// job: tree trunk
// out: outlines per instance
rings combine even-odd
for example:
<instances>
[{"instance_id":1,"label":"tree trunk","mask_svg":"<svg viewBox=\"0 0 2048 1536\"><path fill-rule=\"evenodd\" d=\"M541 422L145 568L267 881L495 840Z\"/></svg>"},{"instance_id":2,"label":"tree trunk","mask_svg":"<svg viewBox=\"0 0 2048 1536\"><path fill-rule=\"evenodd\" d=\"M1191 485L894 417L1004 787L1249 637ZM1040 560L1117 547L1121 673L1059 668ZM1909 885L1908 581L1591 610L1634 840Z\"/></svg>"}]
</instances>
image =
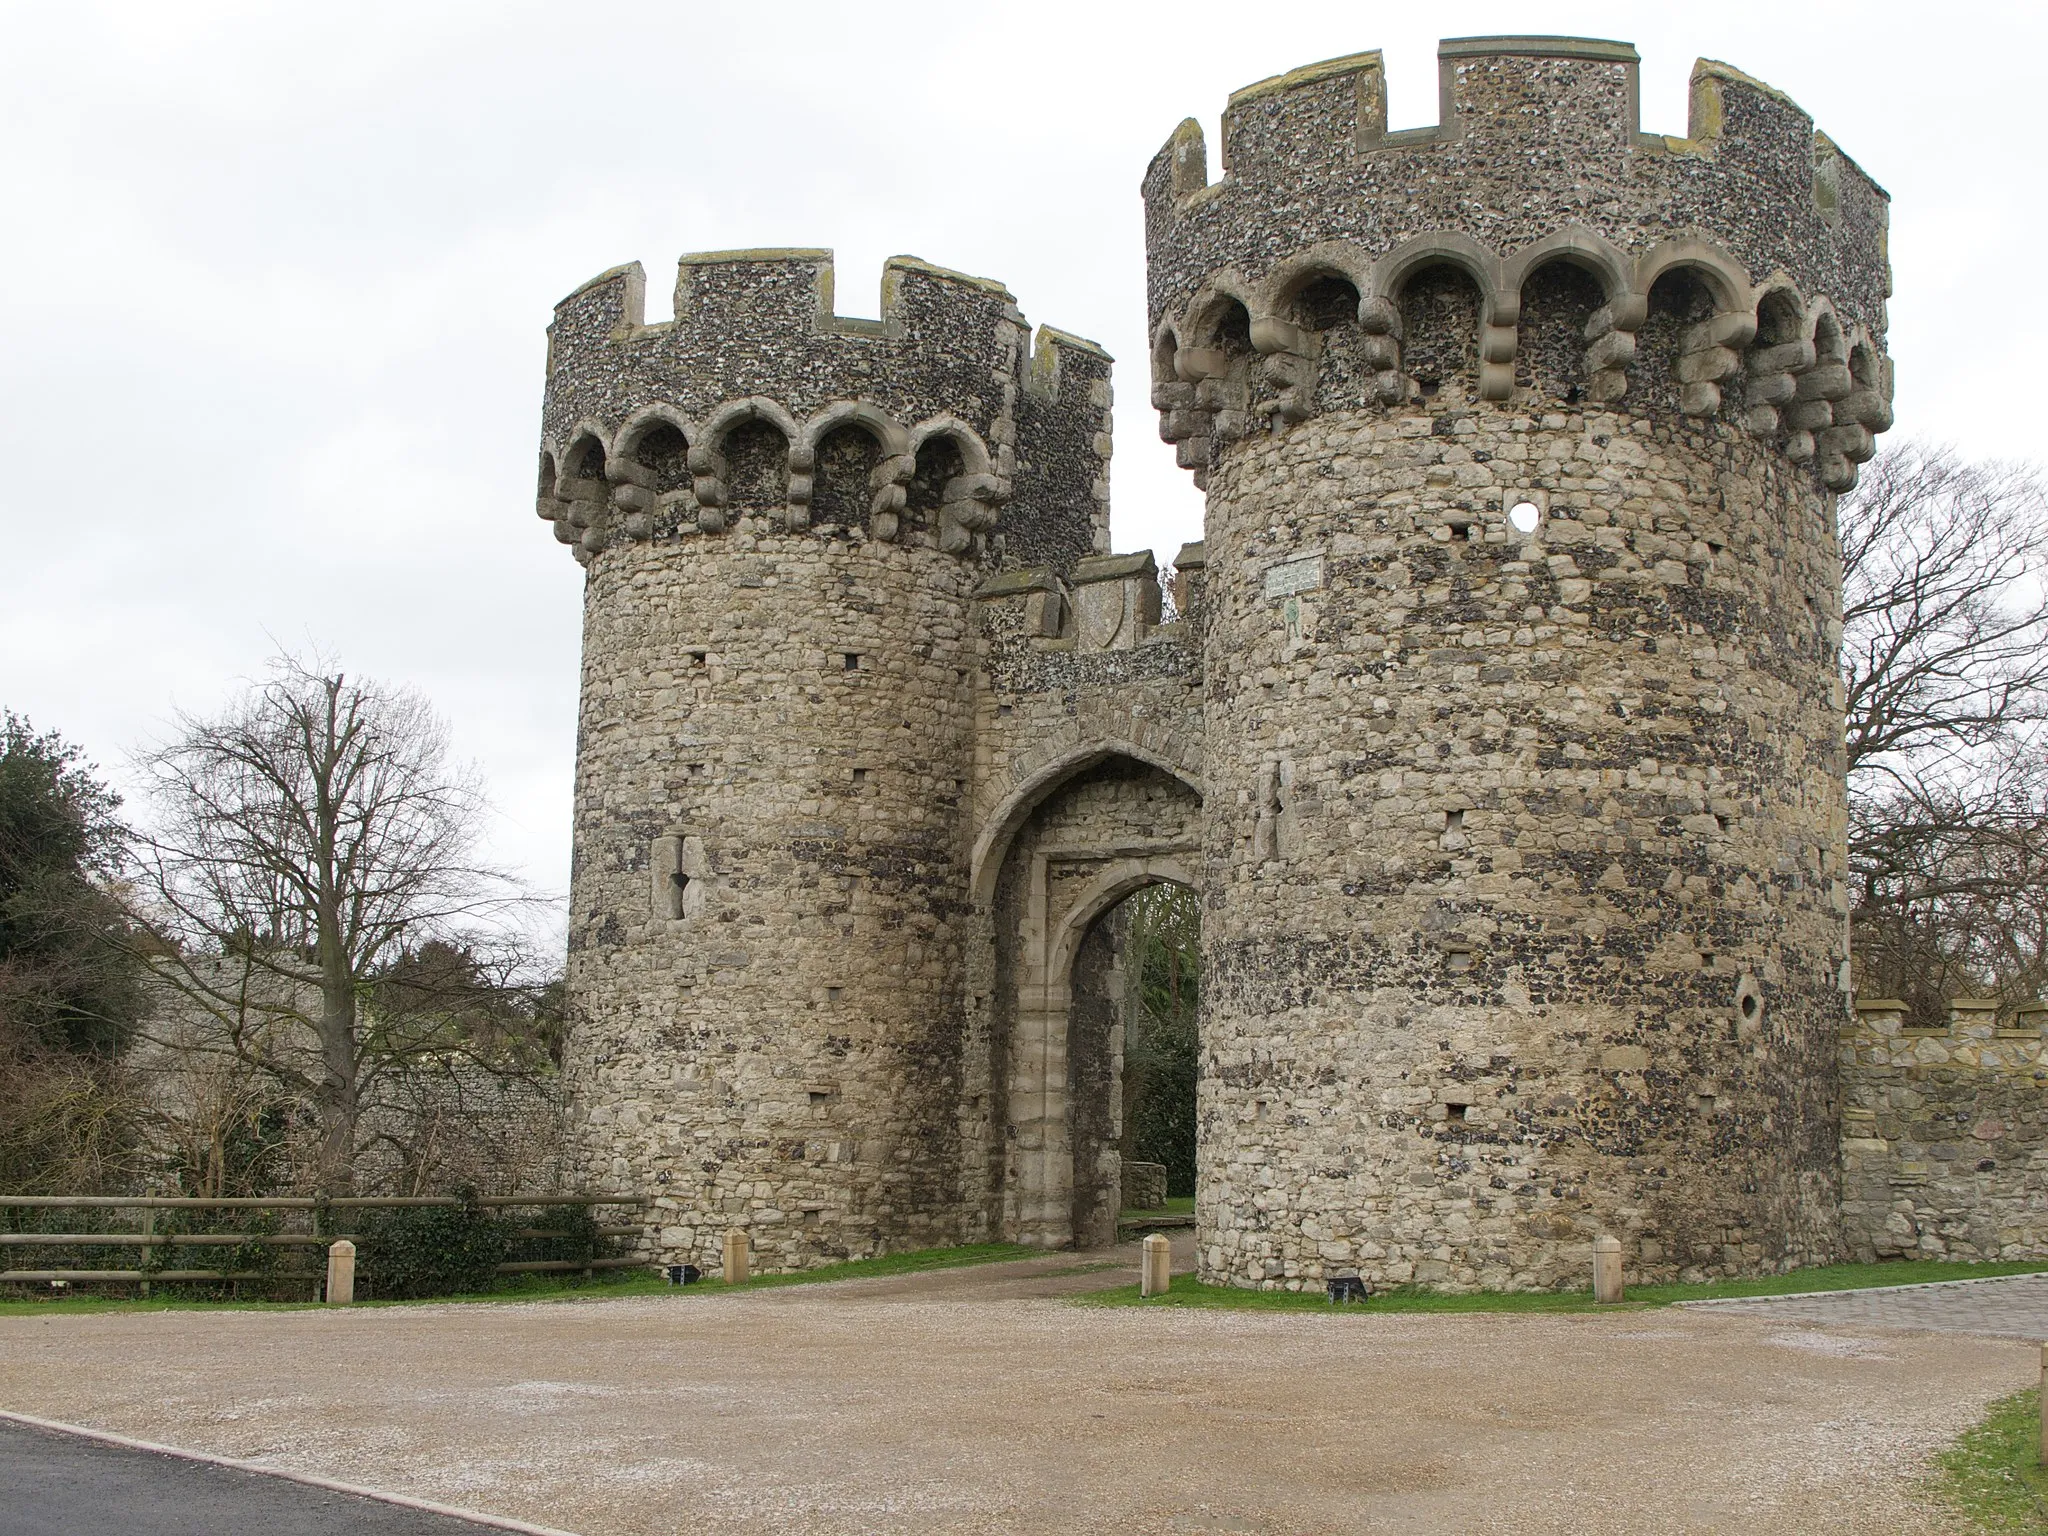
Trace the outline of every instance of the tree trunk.
<instances>
[{"instance_id":1,"label":"tree trunk","mask_svg":"<svg viewBox=\"0 0 2048 1536\"><path fill-rule=\"evenodd\" d=\"M319 1033L323 1072L316 1099L320 1118L320 1140L316 1171L317 1191L331 1198L353 1192L353 1159L358 1110L355 988L345 968L330 958L323 968Z\"/></svg>"}]
</instances>

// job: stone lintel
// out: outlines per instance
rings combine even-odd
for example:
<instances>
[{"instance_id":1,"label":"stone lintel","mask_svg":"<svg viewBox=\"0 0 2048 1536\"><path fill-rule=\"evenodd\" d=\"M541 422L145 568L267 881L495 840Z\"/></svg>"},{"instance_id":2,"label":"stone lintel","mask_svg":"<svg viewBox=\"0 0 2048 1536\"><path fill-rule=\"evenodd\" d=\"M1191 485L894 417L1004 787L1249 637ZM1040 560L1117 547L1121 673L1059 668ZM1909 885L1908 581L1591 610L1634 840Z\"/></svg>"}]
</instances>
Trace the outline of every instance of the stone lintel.
<instances>
[{"instance_id":1,"label":"stone lintel","mask_svg":"<svg viewBox=\"0 0 2048 1536\"><path fill-rule=\"evenodd\" d=\"M1058 592L1059 582L1049 567L1025 567L1000 572L982 584L973 594L976 599L991 600L1025 595L1038 592Z\"/></svg>"},{"instance_id":2,"label":"stone lintel","mask_svg":"<svg viewBox=\"0 0 2048 1536\"><path fill-rule=\"evenodd\" d=\"M1072 583L1078 587L1100 582L1138 577L1156 577L1157 568L1152 552L1146 549L1132 554L1095 556L1082 559L1074 565L1071 576Z\"/></svg>"}]
</instances>

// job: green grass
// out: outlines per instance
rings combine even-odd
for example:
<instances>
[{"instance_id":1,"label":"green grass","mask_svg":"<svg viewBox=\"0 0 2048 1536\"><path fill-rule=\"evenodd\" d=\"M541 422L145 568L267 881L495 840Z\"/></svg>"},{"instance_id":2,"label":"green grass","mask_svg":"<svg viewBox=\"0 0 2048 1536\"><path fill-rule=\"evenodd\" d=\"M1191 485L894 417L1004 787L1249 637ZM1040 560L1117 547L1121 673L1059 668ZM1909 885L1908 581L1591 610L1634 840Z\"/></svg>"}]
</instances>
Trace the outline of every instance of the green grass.
<instances>
[{"instance_id":1,"label":"green grass","mask_svg":"<svg viewBox=\"0 0 2048 1536\"><path fill-rule=\"evenodd\" d=\"M1816 1267L1780 1275L1692 1284L1631 1286L1622 1306L1596 1308L1588 1289L1559 1292L1512 1292L1450 1293L1417 1286L1399 1286L1376 1292L1369 1302L1332 1309L1320 1287L1303 1291L1261 1291L1201 1282L1187 1276L1176 1277L1166 1295L1141 1299L1136 1284L1074 1298L1078 1304L1089 1305L1239 1309L1243 1310L1390 1313L1562 1313L1637 1310L1683 1301L1864 1288L2048 1271L2043 1262L1976 1263L1911 1261L1880 1264Z\"/></svg>"},{"instance_id":2,"label":"green grass","mask_svg":"<svg viewBox=\"0 0 2048 1536\"><path fill-rule=\"evenodd\" d=\"M1172 1215L1186 1216L1194 1214L1194 1196L1168 1197L1163 1207L1142 1209L1125 1209L1119 1213L1119 1224L1132 1224L1140 1222L1149 1216Z\"/></svg>"},{"instance_id":3,"label":"green grass","mask_svg":"<svg viewBox=\"0 0 2048 1536\"><path fill-rule=\"evenodd\" d=\"M2040 1389L2032 1389L1994 1403L1981 1423L1963 1434L1937 1459L1940 1469L1929 1485L1934 1496L1973 1521L1986 1533L2048 1533L2048 1471L2039 1462Z\"/></svg>"},{"instance_id":4,"label":"green grass","mask_svg":"<svg viewBox=\"0 0 2048 1536\"><path fill-rule=\"evenodd\" d=\"M727 1287L711 1276L691 1287L675 1287L650 1270L611 1271L592 1276L524 1275L503 1277L491 1291L416 1301L359 1300L358 1307L375 1307L597 1299L650 1295L690 1296L906 1274L1040 1256L1042 1250L1011 1244L993 1243L924 1250L829 1265L796 1272L757 1275L738 1286ZM189 1310L298 1310L322 1308L318 1301L225 1301L156 1295L146 1299L93 1296L0 1298L0 1316Z\"/></svg>"}]
</instances>

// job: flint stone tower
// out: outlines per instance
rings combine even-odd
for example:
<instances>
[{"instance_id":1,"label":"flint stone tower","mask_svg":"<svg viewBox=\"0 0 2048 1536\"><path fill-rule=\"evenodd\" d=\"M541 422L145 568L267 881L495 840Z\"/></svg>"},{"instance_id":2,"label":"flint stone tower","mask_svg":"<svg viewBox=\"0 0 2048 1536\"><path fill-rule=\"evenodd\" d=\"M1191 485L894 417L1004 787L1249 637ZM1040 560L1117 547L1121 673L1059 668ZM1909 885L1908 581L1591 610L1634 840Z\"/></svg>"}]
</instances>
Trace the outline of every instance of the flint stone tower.
<instances>
[{"instance_id":1,"label":"flint stone tower","mask_svg":"<svg viewBox=\"0 0 2048 1536\"><path fill-rule=\"evenodd\" d=\"M1154 398L1165 435L1207 489L1205 927L1199 1213L1205 1275L1248 1284L1331 1269L1492 1285L1546 1284L1579 1269L1588 1226L1622 1236L1642 1272L1729 1271L1830 1257L1838 1250L1836 1038L1848 1019L1838 544L1833 503L1888 422L1886 196L1781 94L1721 64L1696 66L1688 139L1639 132L1636 52L1625 43L1495 37L1442 44L1438 127L1389 133L1380 55L1336 59L1240 90L1224 114L1223 180L1209 183L1200 127L1184 122L1145 176Z\"/></svg>"},{"instance_id":2,"label":"flint stone tower","mask_svg":"<svg viewBox=\"0 0 2048 1536\"><path fill-rule=\"evenodd\" d=\"M1002 286L898 257L885 267L880 321L835 316L829 252L780 249L683 257L672 321L646 325L639 265L609 271L560 303L551 329L539 510L587 568L569 958L571 1126L588 1177L663 1196L662 1253L699 1261L729 1225L749 1226L770 1265L953 1241L974 1219L962 1202L960 1100L966 790L974 765L972 596L1001 559L1065 570L1107 544L1108 358L1091 344L1047 330L1030 353L1028 326Z\"/></svg>"},{"instance_id":3,"label":"flint stone tower","mask_svg":"<svg viewBox=\"0 0 2048 1536\"><path fill-rule=\"evenodd\" d=\"M1200 128L1184 123L1145 173L1152 387L1163 434L1208 493L1206 538L1178 555L1178 616L1163 615L1152 557L1108 554L1109 359L1085 341L1028 327L1000 286L900 258L887 268L879 323L835 316L826 252L746 252L683 258L673 322L644 324L640 268L615 269L562 302L551 330L539 510L587 569L569 971L572 1156L592 1182L655 1195L650 1260L706 1262L725 1227L745 1226L771 1268L988 1236L1059 1246L1115 1233L1122 1031L1109 911L1132 889L1166 880L1200 893L1204 957L1196 1219L1205 1278L1295 1288L1335 1275L1519 1288L1583 1279L1592 1237L1612 1232L1641 1278L1759 1271L1839 1252L1837 1035L1847 1022L1839 557L1833 503L1888 422L1886 197L1783 96L1721 64L1697 67L1688 139L1639 132L1635 51L1622 43L1509 37L1444 43L1440 125L1389 133L1377 53L1322 63L1238 92L1224 116L1223 179L1210 183Z\"/></svg>"}]
</instances>

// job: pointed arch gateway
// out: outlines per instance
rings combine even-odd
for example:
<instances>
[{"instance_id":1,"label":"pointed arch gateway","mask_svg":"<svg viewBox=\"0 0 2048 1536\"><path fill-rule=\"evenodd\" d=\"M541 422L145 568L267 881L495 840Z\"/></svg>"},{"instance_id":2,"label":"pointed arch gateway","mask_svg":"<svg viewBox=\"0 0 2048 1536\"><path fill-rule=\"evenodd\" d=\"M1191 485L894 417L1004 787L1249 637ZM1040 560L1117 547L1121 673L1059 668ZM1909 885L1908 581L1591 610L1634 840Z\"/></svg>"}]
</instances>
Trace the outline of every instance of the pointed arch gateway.
<instances>
[{"instance_id":1,"label":"pointed arch gateway","mask_svg":"<svg viewBox=\"0 0 2048 1536\"><path fill-rule=\"evenodd\" d=\"M1201 794L1191 779L1156 761L1108 750L1064 755L1013 804L991 852L986 891L993 939L994 985L990 1084L1003 1132L996 1142L994 1225L1010 1240L1051 1248L1104 1246L1113 1241L1121 1201L1124 1017L1118 909L1134 893L1158 883L1198 889Z\"/></svg>"}]
</instances>

